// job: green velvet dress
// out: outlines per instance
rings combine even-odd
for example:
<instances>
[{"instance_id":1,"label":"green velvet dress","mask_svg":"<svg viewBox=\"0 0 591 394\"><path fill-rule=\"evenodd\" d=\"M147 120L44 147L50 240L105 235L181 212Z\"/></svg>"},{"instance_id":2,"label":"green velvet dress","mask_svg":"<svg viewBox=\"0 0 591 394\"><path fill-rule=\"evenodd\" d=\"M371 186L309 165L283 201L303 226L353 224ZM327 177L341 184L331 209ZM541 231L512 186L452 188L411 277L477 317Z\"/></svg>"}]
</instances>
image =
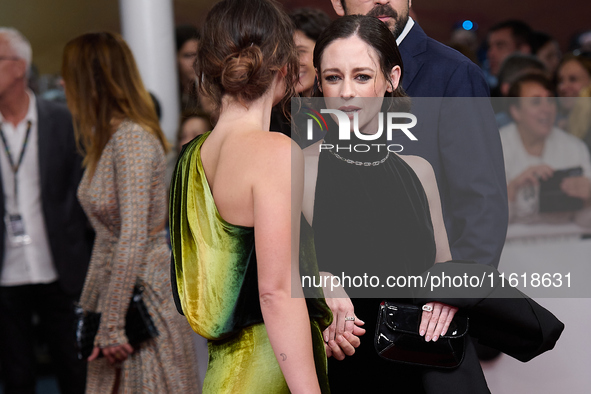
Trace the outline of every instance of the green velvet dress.
<instances>
[{"instance_id":1,"label":"green velvet dress","mask_svg":"<svg viewBox=\"0 0 591 394\"><path fill-rule=\"evenodd\" d=\"M202 166L200 148L210 133L206 133L187 144L181 153L172 179L170 202L170 224L173 253L173 295L194 331L208 339L209 361L203 389L203 393L289 393L288 388L270 344L263 321L259 300L256 261L254 228L234 225L224 220L218 212ZM327 364L321 332L330 323L332 316L320 292L307 300L312 332L316 369L323 393L328 393ZM302 245L300 249L301 274L318 275L313 244L313 238L310 227L302 228Z\"/></svg>"}]
</instances>

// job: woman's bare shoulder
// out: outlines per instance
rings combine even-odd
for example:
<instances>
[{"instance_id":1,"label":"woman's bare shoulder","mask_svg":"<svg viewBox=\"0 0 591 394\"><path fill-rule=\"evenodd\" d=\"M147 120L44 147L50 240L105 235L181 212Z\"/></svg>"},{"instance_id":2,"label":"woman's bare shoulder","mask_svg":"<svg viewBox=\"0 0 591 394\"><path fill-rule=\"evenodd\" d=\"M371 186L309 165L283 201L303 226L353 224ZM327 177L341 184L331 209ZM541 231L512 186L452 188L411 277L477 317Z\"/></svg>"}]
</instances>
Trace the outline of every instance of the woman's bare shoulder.
<instances>
[{"instance_id":1,"label":"woman's bare shoulder","mask_svg":"<svg viewBox=\"0 0 591 394\"><path fill-rule=\"evenodd\" d=\"M438 193L437 184L435 174L433 168L429 162L425 159L421 157L412 155L399 155L412 169L415 173L419 179L425 191L428 195L432 193Z\"/></svg>"},{"instance_id":2,"label":"woman's bare shoulder","mask_svg":"<svg viewBox=\"0 0 591 394\"><path fill-rule=\"evenodd\" d=\"M285 135L277 132L269 132L261 130L254 130L242 133L237 133L233 139L233 143L239 145L245 150L263 152L267 155L273 155L277 153L277 151L289 150L291 146L291 139Z\"/></svg>"},{"instance_id":3,"label":"woman's bare shoulder","mask_svg":"<svg viewBox=\"0 0 591 394\"><path fill-rule=\"evenodd\" d=\"M302 152L298 145L288 137L280 133L263 131L250 131L252 132L241 133L236 135L232 138L227 147L234 157L244 164L247 168L242 169L249 171L254 171L262 176L267 172L271 173L284 172L296 167L303 166L303 159Z\"/></svg>"},{"instance_id":4,"label":"woman's bare shoulder","mask_svg":"<svg viewBox=\"0 0 591 394\"><path fill-rule=\"evenodd\" d=\"M425 159L421 157L412 155L399 155L399 157L403 159L413 170L421 180L427 177L434 177L434 171L430 163Z\"/></svg>"}]
</instances>

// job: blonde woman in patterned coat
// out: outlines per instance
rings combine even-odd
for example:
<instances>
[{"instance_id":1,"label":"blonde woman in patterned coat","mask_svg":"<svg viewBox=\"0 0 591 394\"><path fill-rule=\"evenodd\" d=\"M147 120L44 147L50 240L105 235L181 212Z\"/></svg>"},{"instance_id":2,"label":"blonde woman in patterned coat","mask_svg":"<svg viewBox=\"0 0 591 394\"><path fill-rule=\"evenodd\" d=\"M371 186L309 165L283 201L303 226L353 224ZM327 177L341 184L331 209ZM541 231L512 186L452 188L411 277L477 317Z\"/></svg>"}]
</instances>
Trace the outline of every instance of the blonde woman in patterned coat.
<instances>
[{"instance_id":1,"label":"blonde woman in patterned coat","mask_svg":"<svg viewBox=\"0 0 591 394\"><path fill-rule=\"evenodd\" d=\"M73 116L77 140L85 153L84 165L86 170L78 191L78 197L97 234L91 262L80 302L84 310L101 312L102 316L93 351L88 361L87 393L194 393L199 391L195 359L188 324L177 314L172 300L169 277L169 252L166 242L164 228L166 209L164 174L167 145L148 94L143 85L130 50L121 37L110 33L92 33L78 37L68 43L64 51L62 70L68 104ZM125 334L125 317L136 281L144 287L144 300L159 332L157 337L132 348Z\"/></svg>"}]
</instances>

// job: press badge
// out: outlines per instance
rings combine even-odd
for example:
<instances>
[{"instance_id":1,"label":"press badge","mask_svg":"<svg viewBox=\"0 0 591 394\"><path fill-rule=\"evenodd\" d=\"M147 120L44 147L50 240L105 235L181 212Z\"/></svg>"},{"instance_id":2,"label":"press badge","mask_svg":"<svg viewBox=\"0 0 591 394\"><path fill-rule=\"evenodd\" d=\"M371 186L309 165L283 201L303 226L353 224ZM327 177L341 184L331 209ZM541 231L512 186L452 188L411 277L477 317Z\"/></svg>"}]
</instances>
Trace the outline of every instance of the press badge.
<instances>
[{"instance_id":1,"label":"press badge","mask_svg":"<svg viewBox=\"0 0 591 394\"><path fill-rule=\"evenodd\" d=\"M24 223L21 214L8 214L5 218L7 233L9 240L13 246L21 246L26 245L31 243L31 238L26 232L24 227Z\"/></svg>"}]
</instances>

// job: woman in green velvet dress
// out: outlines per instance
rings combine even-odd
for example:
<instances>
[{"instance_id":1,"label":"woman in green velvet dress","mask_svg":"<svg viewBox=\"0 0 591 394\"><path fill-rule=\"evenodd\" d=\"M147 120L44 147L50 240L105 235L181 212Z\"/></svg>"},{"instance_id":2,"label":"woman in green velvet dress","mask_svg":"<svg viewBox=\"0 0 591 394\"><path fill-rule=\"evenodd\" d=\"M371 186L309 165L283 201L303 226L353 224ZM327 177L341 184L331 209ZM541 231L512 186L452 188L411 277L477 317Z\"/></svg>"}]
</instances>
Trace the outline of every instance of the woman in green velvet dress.
<instances>
[{"instance_id":1,"label":"woman in green velvet dress","mask_svg":"<svg viewBox=\"0 0 591 394\"><path fill-rule=\"evenodd\" d=\"M218 105L219 119L213 131L198 137L185 146L177 164L171 187L170 217L177 304L195 331L208 339L209 361L203 393L328 393L325 352L321 333L330 321L331 315L323 299L304 300L300 295L299 276L298 253L303 173L303 158L301 150L282 134L269 132L270 115L273 105L290 96L297 80L298 60L289 19L276 3L270 0L225 0L213 7L206 20L196 66L201 91Z\"/></svg>"}]
</instances>

